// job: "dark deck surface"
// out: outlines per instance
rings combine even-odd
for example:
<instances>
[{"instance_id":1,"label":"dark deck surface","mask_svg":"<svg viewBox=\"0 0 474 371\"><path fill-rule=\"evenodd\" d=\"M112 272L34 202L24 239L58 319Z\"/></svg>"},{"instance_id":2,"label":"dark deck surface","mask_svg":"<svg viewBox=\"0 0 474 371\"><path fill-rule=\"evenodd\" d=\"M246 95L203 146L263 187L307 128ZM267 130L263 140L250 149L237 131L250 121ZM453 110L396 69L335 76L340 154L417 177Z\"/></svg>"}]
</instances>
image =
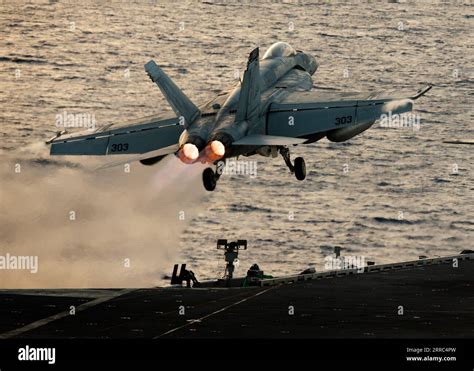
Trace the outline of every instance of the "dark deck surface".
<instances>
[{"instance_id":1,"label":"dark deck surface","mask_svg":"<svg viewBox=\"0 0 474 371\"><path fill-rule=\"evenodd\" d=\"M154 338L158 337L199 338L339 338L353 337L374 338L440 337L451 338L474 337L474 260L460 260L457 269L448 263L383 272L357 274L259 288L167 288L124 290L27 290L0 290L0 338ZM76 315L69 314L70 306L75 306ZM178 313L184 305L185 315ZM291 306L295 312L291 316Z\"/></svg>"}]
</instances>

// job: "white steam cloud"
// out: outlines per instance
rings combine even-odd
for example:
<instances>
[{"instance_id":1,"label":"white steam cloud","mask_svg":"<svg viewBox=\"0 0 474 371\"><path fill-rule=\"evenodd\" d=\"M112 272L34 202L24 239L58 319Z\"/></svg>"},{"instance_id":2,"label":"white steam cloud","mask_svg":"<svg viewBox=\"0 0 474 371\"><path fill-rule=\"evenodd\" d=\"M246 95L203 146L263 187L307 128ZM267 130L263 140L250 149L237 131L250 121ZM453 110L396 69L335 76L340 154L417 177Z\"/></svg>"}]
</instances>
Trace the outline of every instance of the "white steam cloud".
<instances>
[{"instance_id":1,"label":"white steam cloud","mask_svg":"<svg viewBox=\"0 0 474 371\"><path fill-rule=\"evenodd\" d=\"M32 273L27 270L0 269L0 288L139 287L148 287L158 284L164 273L170 273L173 263L178 263L180 234L189 222L198 212L198 207L205 193L200 178L203 165L184 165L172 155L154 166L143 166L138 163L131 164L129 173L125 172L123 166L94 172L98 160L82 159L78 162L69 162L59 157L49 157L44 146L35 145L29 147L26 153L5 153L1 155L0 178L0 255L38 256L38 273ZM87 169L78 164L88 164Z\"/></svg>"}]
</instances>

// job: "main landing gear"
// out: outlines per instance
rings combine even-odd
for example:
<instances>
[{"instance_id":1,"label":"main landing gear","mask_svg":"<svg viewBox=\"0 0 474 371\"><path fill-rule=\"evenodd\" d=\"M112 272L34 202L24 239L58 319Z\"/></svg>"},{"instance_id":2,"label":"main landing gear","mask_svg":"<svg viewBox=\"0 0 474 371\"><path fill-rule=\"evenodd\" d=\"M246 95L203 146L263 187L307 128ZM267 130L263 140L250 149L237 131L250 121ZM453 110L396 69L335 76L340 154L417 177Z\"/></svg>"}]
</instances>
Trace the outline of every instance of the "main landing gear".
<instances>
[{"instance_id":1,"label":"main landing gear","mask_svg":"<svg viewBox=\"0 0 474 371\"><path fill-rule=\"evenodd\" d=\"M290 152L288 148L282 146L277 148L278 149L290 171L295 175L296 179L303 181L306 177L306 168L304 159L301 157L296 157L293 164L290 158ZM216 164L216 168L215 172L212 168L207 168L203 171L202 175L202 179L204 187L207 191L214 191L216 187L218 181L222 173L222 165L218 162Z\"/></svg>"},{"instance_id":2,"label":"main landing gear","mask_svg":"<svg viewBox=\"0 0 474 371\"><path fill-rule=\"evenodd\" d=\"M306 168L304 158L300 157L295 158L294 163L294 164L291 162L289 149L286 147L279 147L279 152L282 156L287 166L291 172L291 173L295 174L296 179L300 180L300 181L305 179L306 177Z\"/></svg>"},{"instance_id":3,"label":"main landing gear","mask_svg":"<svg viewBox=\"0 0 474 371\"><path fill-rule=\"evenodd\" d=\"M206 168L203 172L202 177L204 188L208 191L214 191L216 187L217 182L221 175L218 171L214 172L212 168Z\"/></svg>"}]
</instances>

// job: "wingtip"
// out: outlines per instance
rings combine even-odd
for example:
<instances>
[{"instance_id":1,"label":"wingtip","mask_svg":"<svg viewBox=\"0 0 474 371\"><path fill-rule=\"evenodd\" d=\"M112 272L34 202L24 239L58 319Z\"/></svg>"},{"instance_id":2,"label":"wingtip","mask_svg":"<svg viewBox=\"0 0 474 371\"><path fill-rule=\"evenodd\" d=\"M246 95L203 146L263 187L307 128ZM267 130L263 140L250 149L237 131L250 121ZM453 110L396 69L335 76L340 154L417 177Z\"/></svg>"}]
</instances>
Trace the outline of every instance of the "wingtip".
<instances>
[{"instance_id":1,"label":"wingtip","mask_svg":"<svg viewBox=\"0 0 474 371\"><path fill-rule=\"evenodd\" d=\"M433 86L431 83L423 88L417 91L417 93L412 97L409 99L415 100L424 95L430 90L431 90Z\"/></svg>"},{"instance_id":2,"label":"wingtip","mask_svg":"<svg viewBox=\"0 0 474 371\"><path fill-rule=\"evenodd\" d=\"M60 137L65 134L67 134L67 131L65 130L61 130L63 131L57 131L55 135L47 140L46 139L45 144L49 145L53 143L54 141Z\"/></svg>"}]
</instances>

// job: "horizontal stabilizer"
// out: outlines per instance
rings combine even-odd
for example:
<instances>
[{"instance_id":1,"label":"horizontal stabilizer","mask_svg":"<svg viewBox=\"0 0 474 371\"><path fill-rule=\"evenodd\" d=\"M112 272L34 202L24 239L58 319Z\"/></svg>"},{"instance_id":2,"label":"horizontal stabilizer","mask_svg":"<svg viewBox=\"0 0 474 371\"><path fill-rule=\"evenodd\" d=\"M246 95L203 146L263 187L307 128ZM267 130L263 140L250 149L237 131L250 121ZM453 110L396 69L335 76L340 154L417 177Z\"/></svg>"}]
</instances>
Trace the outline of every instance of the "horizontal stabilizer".
<instances>
[{"instance_id":1,"label":"horizontal stabilizer","mask_svg":"<svg viewBox=\"0 0 474 371\"><path fill-rule=\"evenodd\" d=\"M232 143L232 145L244 145L267 146L279 146L294 145L303 143L307 141L307 139L301 138L295 138L279 136L263 135L251 135L244 137L237 141Z\"/></svg>"},{"instance_id":2,"label":"horizontal stabilizer","mask_svg":"<svg viewBox=\"0 0 474 371\"><path fill-rule=\"evenodd\" d=\"M152 59L145 65L145 69L151 79L160 89L175 113L179 116L182 116L185 120L184 126L187 128L195 119L198 115L200 111L192 102Z\"/></svg>"},{"instance_id":3,"label":"horizontal stabilizer","mask_svg":"<svg viewBox=\"0 0 474 371\"><path fill-rule=\"evenodd\" d=\"M133 162L163 156L174 153L179 149L179 145L175 144L158 150L152 151L138 155L130 157L126 159L119 161L115 161L107 163L97 168L96 170L101 170L122 165Z\"/></svg>"}]
</instances>

